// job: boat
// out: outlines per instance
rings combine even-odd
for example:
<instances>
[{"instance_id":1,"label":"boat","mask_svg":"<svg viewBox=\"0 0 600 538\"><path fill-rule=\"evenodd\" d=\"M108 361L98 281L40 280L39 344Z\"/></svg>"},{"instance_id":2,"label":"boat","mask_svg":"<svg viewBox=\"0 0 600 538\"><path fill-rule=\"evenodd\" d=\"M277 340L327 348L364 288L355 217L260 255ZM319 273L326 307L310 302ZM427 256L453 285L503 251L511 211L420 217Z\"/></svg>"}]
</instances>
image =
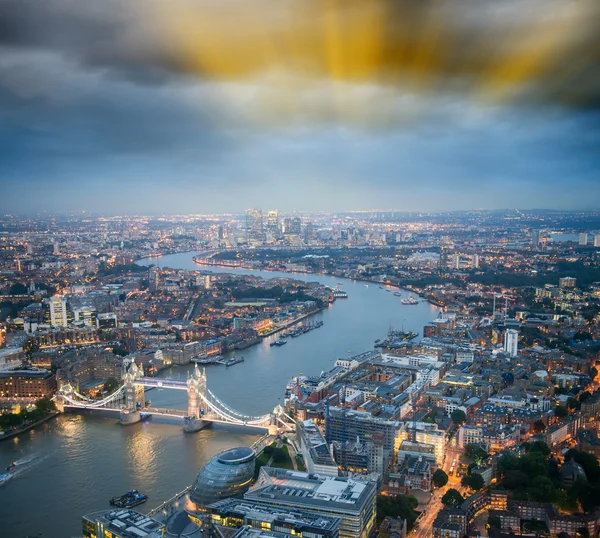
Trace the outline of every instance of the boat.
<instances>
[{"instance_id":1,"label":"boat","mask_svg":"<svg viewBox=\"0 0 600 538\"><path fill-rule=\"evenodd\" d=\"M11 475L9 474L0 474L0 485L8 481L11 477Z\"/></svg>"},{"instance_id":2,"label":"boat","mask_svg":"<svg viewBox=\"0 0 600 538\"><path fill-rule=\"evenodd\" d=\"M239 363L244 362L244 357L242 356L240 357L231 357L220 362L227 367L229 367L235 365Z\"/></svg>"},{"instance_id":3,"label":"boat","mask_svg":"<svg viewBox=\"0 0 600 538\"><path fill-rule=\"evenodd\" d=\"M400 297L402 295L401 292L394 292L394 296Z\"/></svg>"},{"instance_id":4,"label":"boat","mask_svg":"<svg viewBox=\"0 0 600 538\"><path fill-rule=\"evenodd\" d=\"M368 284L363 285L367 288L368 288Z\"/></svg>"},{"instance_id":5,"label":"boat","mask_svg":"<svg viewBox=\"0 0 600 538\"><path fill-rule=\"evenodd\" d=\"M288 341L284 339L280 339L270 343L270 346L282 346L286 344L287 342Z\"/></svg>"},{"instance_id":6,"label":"boat","mask_svg":"<svg viewBox=\"0 0 600 538\"><path fill-rule=\"evenodd\" d=\"M114 506L118 508L131 508L142 504L148 500L148 496L143 494L136 490L132 490L119 497L114 497L109 501L111 506Z\"/></svg>"},{"instance_id":7,"label":"boat","mask_svg":"<svg viewBox=\"0 0 600 538\"><path fill-rule=\"evenodd\" d=\"M344 284L342 282L338 282L337 285L340 286Z\"/></svg>"},{"instance_id":8,"label":"boat","mask_svg":"<svg viewBox=\"0 0 600 538\"><path fill-rule=\"evenodd\" d=\"M380 342L380 339L377 339L377 341L376 339L374 343L377 344Z\"/></svg>"},{"instance_id":9,"label":"boat","mask_svg":"<svg viewBox=\"0 0 600 538\"><path fill-rule=\"evenodd\" d=\"M406 305L417 305L418 303L418 301L412 297L405 299L401 299L401 304Z\"/></svg>"},{"instance_id":10,"label":"boat","mask_svg":"<svg viewBox=\"0 0 600 538\"><path fill-rule=\"evenodd\" d=\"M16 462L12 462L6 469L6 471L10 472L11 471L17 468L17 463Z\"/></svg>"}]
</instances>

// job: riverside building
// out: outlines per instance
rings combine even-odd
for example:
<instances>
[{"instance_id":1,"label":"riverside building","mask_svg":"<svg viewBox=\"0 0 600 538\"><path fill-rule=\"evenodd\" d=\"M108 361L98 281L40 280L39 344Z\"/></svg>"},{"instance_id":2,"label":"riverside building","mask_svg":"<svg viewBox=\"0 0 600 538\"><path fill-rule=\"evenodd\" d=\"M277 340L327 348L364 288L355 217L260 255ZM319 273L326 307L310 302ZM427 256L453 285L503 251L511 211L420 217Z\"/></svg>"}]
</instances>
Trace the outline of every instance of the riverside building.
<instances>
[{"instance_id":1,"label":"riverside building","mask_svg":"<svg viewBox=\"0 0 600 538\"><path fill-rule=\"evenodd\" d=\"M340 538L367 538L374 532L375 520L376 487L374 483L366 481L365 482L342 477L321 476L309 473L266 467L262 467L256 485L244 495L244 499L267 505L293 510L303 510L328 517L342 519L339 534Z\"/></svg>"},{"instance_id":2,"label":"riverside building","mask_svg":"<svg viewBox=\"0 0 600 538\"><path fill-rule=\"evenodd\" d=\"M212 504L206 507L205 529L212 538L225 538L231 534L230 528L238 528L245 526L252 528L291 535L301 538L338 538L341 519L312 513L304 510L285 508L280 508L246 500L236 499L226 499Z\"/></svg>"}]
</instances>

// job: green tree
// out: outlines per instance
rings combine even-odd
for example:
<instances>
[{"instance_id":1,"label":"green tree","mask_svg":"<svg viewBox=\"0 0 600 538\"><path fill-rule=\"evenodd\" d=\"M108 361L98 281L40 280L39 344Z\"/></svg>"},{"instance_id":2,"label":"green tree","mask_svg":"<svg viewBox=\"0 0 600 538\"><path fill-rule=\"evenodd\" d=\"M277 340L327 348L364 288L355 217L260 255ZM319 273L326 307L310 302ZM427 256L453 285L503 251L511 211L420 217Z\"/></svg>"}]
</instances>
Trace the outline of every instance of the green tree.
<instances>
[{"instance_id":1,"label":"green tree","mask_svg":"<svg viewBox=\"0 0 600 538\"><path fill-rule=\"evenodd\" d=\"M464 499L458 490L451 488L444 495L441 500L442 504L446 507L456 507L460 505L464 500Z\"/></svg>"},{"instance_id":2,"label":"green tree","mask_svg":"<svg viewBox=\"0 0 600 538\"><path fill-rule=\"evenodd\" d=\"M598 458L594 455L590 453L573 449L569 449L565 455L565 460L574 459L576 463L580 464L584 470L584 471L589 482L596 482L600 481L600 468Z\"/></svg>"},{"instance_id":3,"label":"green tree","mask_svg":"<svg viewBox=\"0 0 600 538\"><path fill-rule=\"evenodd\" d=\"M104 390L111 393L115 391L120 385L119 381L114 377L109 377L104 384Z\"/></svg>"},{"instance_id":4,"label":"green tree","mask_svg":"<svg viewBox=\"0 0 600 538\"><path fill-rule=\"evenodd\" d=\"M455 409L451 414L451 419L456 425L460 425L466 421L466 415L463 411L459 409Z\"/></svg>"},{"instance_id":5,"label":"green tree","mask_svg":"<svg viewBox=\"0 0 600 538\"><path fill-rule=\"evenodd\" d=\"M484 487L485 483L483 477L478 473L470 473L462 478L461 483L463 486L468 487L475 491L478 491Z\"/></svg>"},{"instance_id":6,"label":"green tree","mask_svg":"<svg viewBox=\"0 0 600 538\"><path fill-rule=\"evenodd\" d=\"M508 453L503 455L498 461L497 467L499 472L504 476L507 472L511 471L515 471L519 469L519 458L512 453Z\"/></svg>"},{"instance_id":7,"label":"green tree","mask_svg":"<svg viewBox=\"0 0 600 538\"><path fill-rule=\"evenodd\" d=\"M482 462L487 459L489 455L482 447L474 443L470 443L465 446L464 455L478 465Z\"/></svg>"},{"instance_id":8,"label":"green tree","mask_svg":"<svg viewBox=\"0 0 600 538\"><path fill-rule=\"evenodd\" d=\"M557 497L557 491L549 477L539 476L533 479L532 486L528 490L529 499L536 502L554 502Z\"/></svg>"},{"instance_id":9,"label":"green tree","mask_svg":"<svg viewBox=\"0 0 600 538\"><path fill-rule=\"evenodd\" d=\"M413 526L418 514L415 510L418 505L418 501L414 496L410 495L384 496L380 494L377 498L377 526L381 523L386 516L390 516L396 518L406 519L409 531Z\"/></svg>"},{"instance_id":10,"label":"green tree","mask_svg":"<svg viewBox=\"0 0 600 538\"><path fill-rule=\"evenodd\" d=\"M57 410L55 403L49 398L46 397L36 401L35 406L36 408L41 414L43 416L51 412L53 412Z\"/></svg>"},{"instance_id":11,"label":"green tree","mask_svg":"<svg viewBox=\"0 0 600 538\"><path fill-rule=\"evenodd\" d=\"M546 428L546 427L545 423L541 420L536 420L533 425L533 429L536 433L540 433L544 431Z\"/></svg>"},{"instance_id":12,"label":"green tree","mask_svg":"<svg viewBox=\"0 0 600 538\"><path fill-rule=\"evenodd\" d=\"M554 408L554 415L559 418L564 418L568 416L568 409L564 406L559 405Z\"/></svg>"},{"instance_id":13,"label":"green tree","mask_svg":"<svg viewBox=\"0 0 600 538\"><path fill-rule=\"evenodd\" d=\"M527 444L526 449L526 453L539 453L545 456L550 456L551 450L547 444L542 441L534 441L536 442Z\"/></svg>"},{"instance_id":14,"label":"green tree","mask_svg":"<svg viewBox=\"0 0 600 538\"><path fill-rule=\"evenodd\" d=\"M501 521L500 517L496 516L489 516L488 519L487 523L490 528L501 529Z\"/></svg>"},{"instance_id":15,"label":"green tree","mask_svg":"<svg viewBox=\"0 0 600 538\"><path fill-rule=\"evenodd\" d=\"M12 295L24 295L28 293L28 290L26 286L21 283L16 282L12 285L9 290L9 294Z\"/></svg>"},{"instance_id":16,"label":"green tree","mask_svg":"<svg viewBox=\"0 0 600 538\"><path fill-rule=\"evenodd\" d=\"M437 469L434 473L432 477L432 481L435 487L440 488L444 486L448 483L448 475L441 469Z\"/></svg>"}]
</instances>

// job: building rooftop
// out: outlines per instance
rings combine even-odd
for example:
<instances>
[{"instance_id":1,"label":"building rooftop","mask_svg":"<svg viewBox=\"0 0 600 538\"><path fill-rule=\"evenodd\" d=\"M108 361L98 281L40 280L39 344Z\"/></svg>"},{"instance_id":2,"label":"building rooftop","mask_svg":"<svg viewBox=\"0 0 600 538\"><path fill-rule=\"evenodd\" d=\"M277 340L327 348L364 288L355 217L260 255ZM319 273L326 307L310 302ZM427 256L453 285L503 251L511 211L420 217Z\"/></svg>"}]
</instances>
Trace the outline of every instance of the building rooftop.
<instances>
[{"instance_id":1,"label":"building rooftop","mask_svg":"<svg viewBox=\"0 0 600 538\"><path fill-rule=\"evenodd\" d=\"M229 498L219 501L208 506L207 509L212 513L218 512L222 514L235 515L240 518L251 519L267 522L283 522L294 525L294 528L310 527L334 531L342 521L338 518L327 517L301 510L286 508L280 508L266 505L246 500Z\"/></svg>"},{"instance_id":2,"label":"building rooftop","mask_svg":"<svg viewBox=\"0 0 600 538\"><path fill-rule=\"evenodd\" d=\"M85 519L95 524L99 522L104 526L105 530L110 531L120 537L143 538L163 538L165 528L164 524L137 511L124 509L95 512L84 516Z\"/></svg>"},{"instance_id":3,"label":"building rooftop","mask_svg":"<svg viewBox=\"0 0 600 538\"><path fill-rule=\"evenodd\" d=\"M288 502L293 506L303 506L307 509L323 507L353 512L359 512L374 492L375 487L372 483L339 477L324 476L302 472L266 467L262 467L259 476L257 485L245 494L244 499L266 502Z\"/></svg>"}]
</instances>

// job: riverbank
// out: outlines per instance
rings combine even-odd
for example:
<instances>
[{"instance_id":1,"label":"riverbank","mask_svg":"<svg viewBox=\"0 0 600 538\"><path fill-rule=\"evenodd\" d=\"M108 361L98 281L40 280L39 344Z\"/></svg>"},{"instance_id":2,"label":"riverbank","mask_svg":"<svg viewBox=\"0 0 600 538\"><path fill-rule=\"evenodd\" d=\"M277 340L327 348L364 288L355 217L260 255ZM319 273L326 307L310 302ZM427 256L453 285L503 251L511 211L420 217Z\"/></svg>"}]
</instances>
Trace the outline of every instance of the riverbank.
<instances>
[{"instance_id":1,"label":"riverbank","mask_svg":"<svg viewBox=\"0 0 600 538\"><path fill-rule=\"evenodd\" d=\"M0 441L7 440L13 438L34 428L56 417L61 414L57 411L52 412L40 420L23 427L11 432L0 435Z\"/></svg>"},{"instance_id":2,"label":"riverbank","mask_svg":"<svg viewBox=\"0 0 600 538\"><path fill-rule=\"evenodd\" d=\"M265 338L272 335L282 331L310 317L319 313L325 309L325 307L320 307L318 308L291 320L282 325L268 331L260 335L261 337Z\"/></svg>"},{"instance_id":3,"label":"riverbank","mask_svg":"<svg viewBox=\"0 0 600 538\"><path fill-rule=\"evenodd\" d=\"M424 296L422 291L415 290L409 287L403 286L400 284L384 282L373 278L357 277L351 277L344 274L333 271L320 272L307 270L290 269L285 265L276 268L266 267L258 267L243 262L213 261L209 262L205 259L197 258L195 255L191 260L198 265L208 267L219 267L237 269L242 269L252 271L279 272L289 274L300 274L305 275L309 274L331 276L331 277L342 278L358 282L372 283L385 286L396 289L414 293L428 303L441 308L445 308L445 305L433 299Z\"/></svg>"}]
</instances>

